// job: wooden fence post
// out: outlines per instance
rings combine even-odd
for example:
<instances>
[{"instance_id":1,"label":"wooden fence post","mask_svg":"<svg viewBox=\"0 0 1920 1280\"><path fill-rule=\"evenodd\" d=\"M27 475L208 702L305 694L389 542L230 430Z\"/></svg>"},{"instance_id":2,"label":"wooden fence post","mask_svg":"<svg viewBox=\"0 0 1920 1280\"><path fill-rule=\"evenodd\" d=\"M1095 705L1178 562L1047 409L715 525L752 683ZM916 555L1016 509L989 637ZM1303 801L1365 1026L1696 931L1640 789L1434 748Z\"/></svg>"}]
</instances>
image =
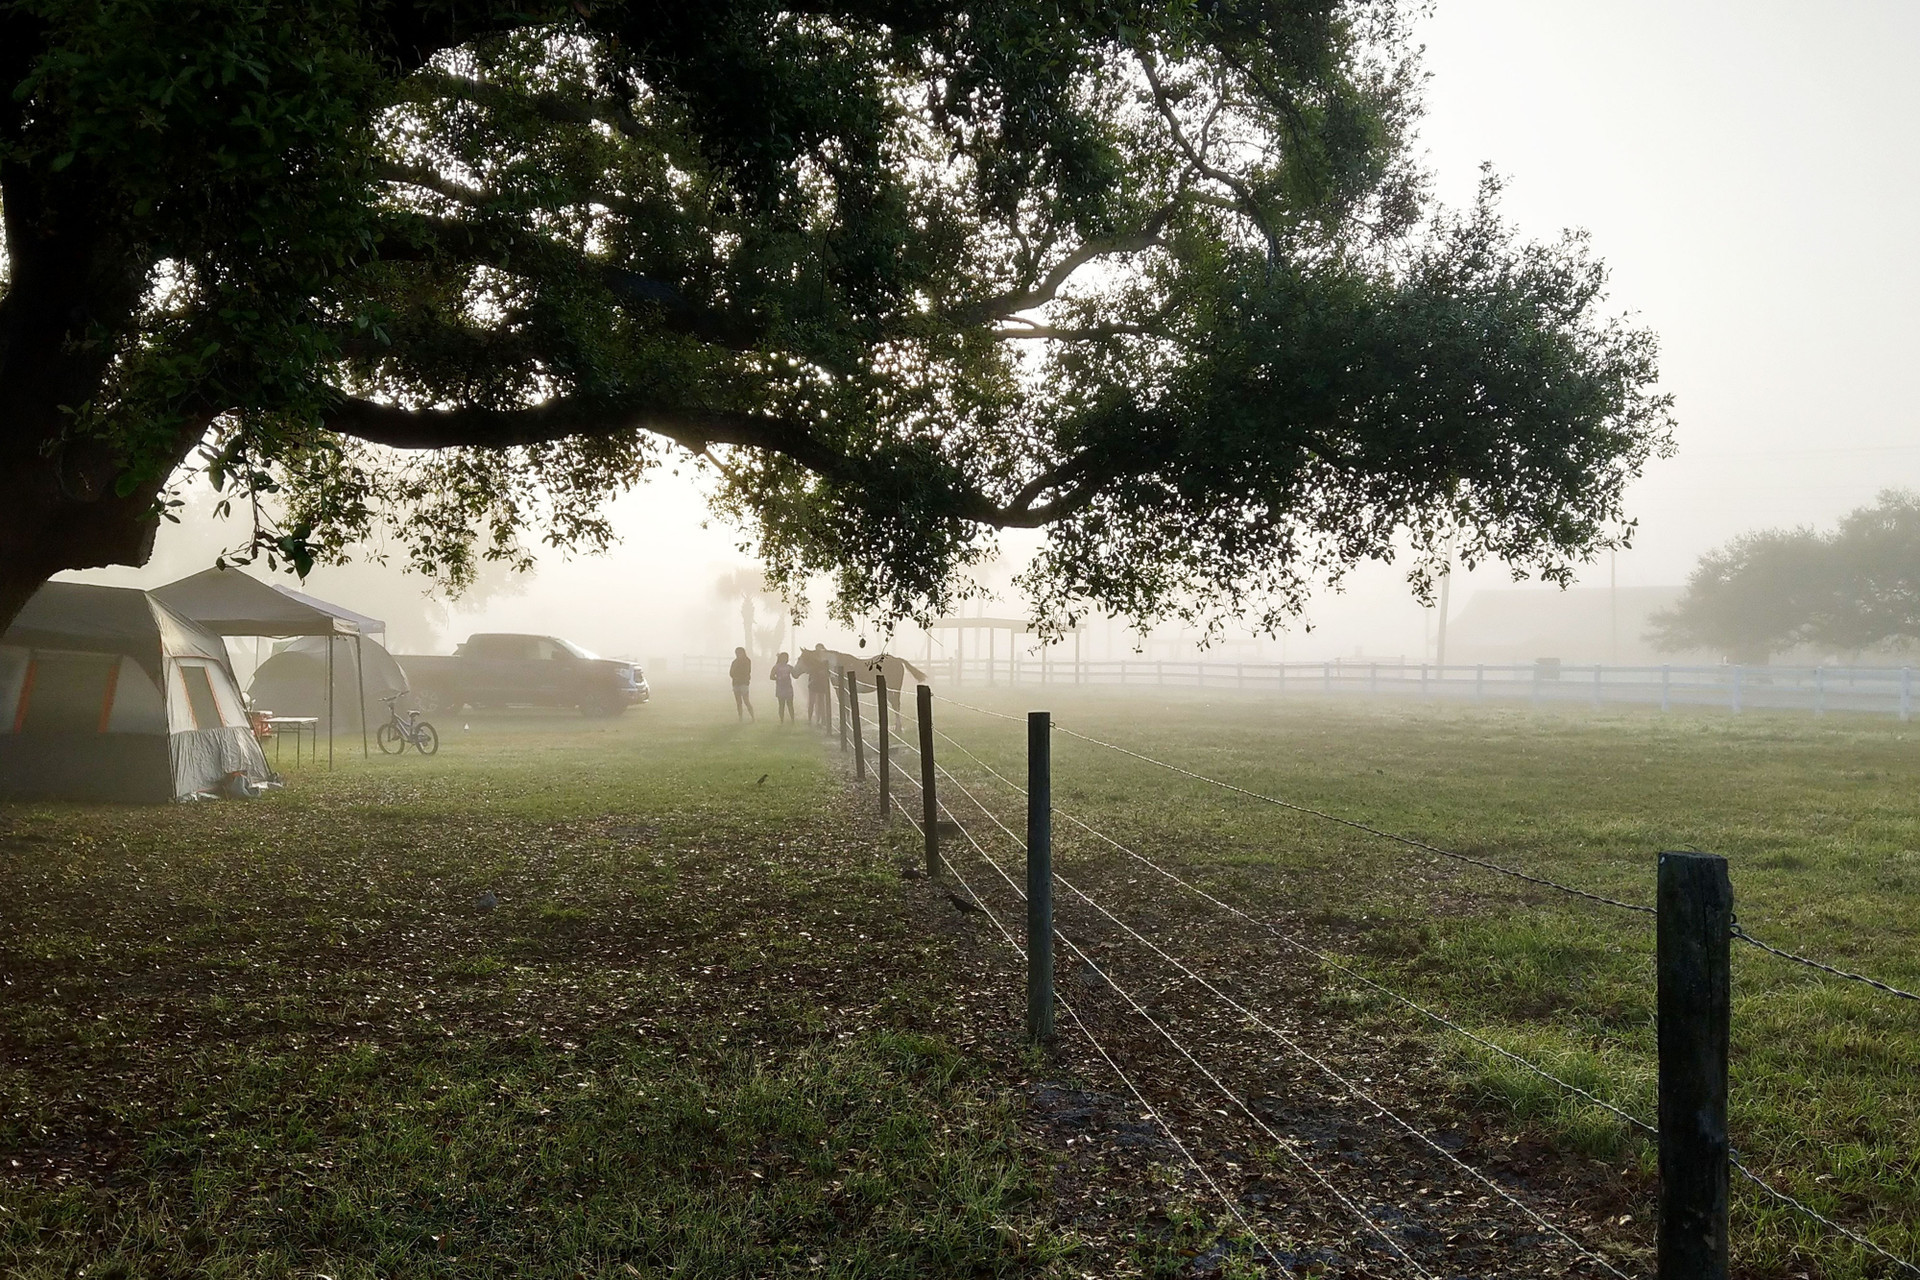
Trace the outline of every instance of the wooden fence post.
<instances>
[{"instance_id":1,"label":"wooden fence post","mask_svg":"<svg viewBox=\"0 0 1920 1280\"><path fill-rule=\"evenodd\" d=\"M1659 1130L1658 1280L1726 1280L1728 1273L1729 1148L1727 1112L1730 1003L1730 941L1733 922L1733 899L1725 859L1716 855L1667 852L1658 856L1657 979Z\"/></svg>"},{"instance_id":2,"label":"wooden fence post","mask_svg":"<svg viewBox=\"0 0 1920 1280\"><path fill-rule=\"evenodd\" d=\"M854 749L857 781L864 781L866 776L866 766L863 731L860 722L857 679L855 673L848 668L845 672L845 699L849 709L849 717Z\"/></svg>"},{"instance_id":3,"label":"wooden fence post","mask_svg":"<svg viewBox=\"0 0 1920 1280\"><path fill-rule=\"evenodd\" d=\"M1050 770L1050 712L1034 711L1028 716L1028 805L1026 887L1027 892L1028 1004L1027 1031L1031 1041L1049 1041L1054 1035Z\"/></svg>"},{"instance_id":4,"label":"wooden fence post","mask_svg":"<svg viewBox=\"0 0 1920 1280\"><path fill-rule=\"evenodd\" d=\"M849 733L849 702L844 681L840 689L834 691L837 695L835 699L838 705L838 722L840 746L843 755L850 750Z\"/></svg>"},{"instance_id":5,"label":"wooden fence post","mask_svg":"<svg viewBox=\"0 0 1920 1280\"><path fill-rule=\"evenodd\" d=\"M1732 667L1730 689L1730 709L1732 714L1739 715L1742 710L1742 676L1743 668L1737 664Z\"/></svg>"},{"instance_id":6,"label":"wooden fence post","mask_svg":"<svg viewBox=\"0 0 1920 1280\"><path fill-rule=\"evenodd\" d=\"M932 692L929 685L919 684L916 691L916 708L921 770L922 812L927 876L931 879L939 876L940 860L938 841L938 809L935 786L934 736L932 714Z\"/></svg>"},{"instance_id":7,"label":"wooden fence post","mask_svg":"<svg viewBox=\"0 0 1920 1280\"><path fill-rule=\"evenodd\" d=\"M875 672L876 699L878 795L879 811L884 822L891 819L890 785L891 781L891 763L886 679L883 673Z\"/></svg>"}]
</instances>

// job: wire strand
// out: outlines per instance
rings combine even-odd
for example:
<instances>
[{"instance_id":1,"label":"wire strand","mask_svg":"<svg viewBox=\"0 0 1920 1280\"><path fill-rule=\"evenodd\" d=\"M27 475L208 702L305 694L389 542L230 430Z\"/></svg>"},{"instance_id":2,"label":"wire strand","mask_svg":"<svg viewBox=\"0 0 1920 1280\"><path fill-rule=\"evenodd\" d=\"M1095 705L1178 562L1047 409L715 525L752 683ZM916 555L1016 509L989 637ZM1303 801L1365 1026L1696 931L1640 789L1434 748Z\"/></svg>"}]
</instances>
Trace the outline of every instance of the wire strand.
<instances>
[{"instance_id":1,"label":"wire strand","mask_svg":"<svg viewBox=\"0 0 1920 1280\"><path fill-rule=\"evenodd\" d=\"M1065 727L1055 722L1054 729L1068 736L1106 748L1195 780L1296 812L1363 832L1379 838L1587 900L1630 912L1657 915L1654 907L1628 902L1568 885L1484 859L1448 850L1417 838L1383 830L1358 821L1299 804L1205 775L1133 750Z\"/></svg>"},{"instance_id":2,"label":"wire strand","mask_svg":"<svg viewBox=\"0 0 1920 1280\"><path fill-rule=\"evenodd\" d=\"M1911 1274L1920 1277L1920 1266L1901 1258L1856 1232L1818 1212L1796 1198L1767 1182L1747 1166L1736 1153L1730 1152L1729 1161L1741 1174L1769 1195L1794 1210L1874 1254L1891 1262Z\"/></svg>"},{"instance_id":3,"label":"wire strand","mask_svg":"<svg viewBox=\"0 0 1920 1280\"><path fill-rule=\"evenodd\" d=\"M1019 723L1027 723L1024 717L998 712L966 703L939 694L934 692L933 699L970 711L987 716Z\"/></svg>"},{"instance_id":4,"label":"wire strand","mask_svg":"<svg viewBox=\"0 0 1920 1280\"><path fill-rule=\"evenodd\" d=\"M1750 935L1736 921L1732 930L1732 936L1760 950L1789 961L1845 979L1863 984L1906 1000L1920 1001L1920 995L1893 986L1873 978L1843 970L1821 962L1774 947Z\"/></svg>"}]
</instances>

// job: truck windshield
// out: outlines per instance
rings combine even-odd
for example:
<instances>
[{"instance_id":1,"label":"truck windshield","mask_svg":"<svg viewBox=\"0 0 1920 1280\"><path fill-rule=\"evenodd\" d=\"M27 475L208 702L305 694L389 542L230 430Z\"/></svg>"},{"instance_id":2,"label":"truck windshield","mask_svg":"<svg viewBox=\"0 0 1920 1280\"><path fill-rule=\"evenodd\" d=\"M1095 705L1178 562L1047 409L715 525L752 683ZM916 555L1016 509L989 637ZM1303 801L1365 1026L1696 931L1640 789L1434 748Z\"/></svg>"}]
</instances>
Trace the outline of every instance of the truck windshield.
<instances>
[{"instance_id":1,"label":"truck windshield","mask_svg":"<svg viewBox=\"0 0 1920 1280\"><path fill-rule=\"evenodd\" d=\"M564 639L555 637L555 642L579 659L598 660L598 655Z\"/></svg>"}]
</instances>

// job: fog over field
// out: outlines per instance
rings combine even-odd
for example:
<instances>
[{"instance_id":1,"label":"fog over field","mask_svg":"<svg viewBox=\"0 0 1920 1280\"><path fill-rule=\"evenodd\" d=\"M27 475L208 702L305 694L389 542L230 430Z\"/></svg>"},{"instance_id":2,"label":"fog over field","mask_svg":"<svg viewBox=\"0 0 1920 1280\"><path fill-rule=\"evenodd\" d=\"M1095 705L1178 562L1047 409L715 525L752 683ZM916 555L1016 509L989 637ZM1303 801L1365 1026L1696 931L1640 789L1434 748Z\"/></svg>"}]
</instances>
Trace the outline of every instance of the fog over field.
<instances>
[{"instance_id":1,"label":"fog over field","mask_svg":"<svg viewBox=\"0 0 1920 1280\"><path fill-rule=\"evenodd\" d=\"M1920 8L1905 3L1574 3L1551 0L1445 0L1421 28L1430 80L1422 137L1443 198L1466 204L1483 160L1507 178L1505 211L1533 236L1550 239L1566 227L1585 228L1613 273L1613 302L1661 335L1664 387L1676 396L1678 456L1653 462L1629 498L1640 527L1634 549L1588 567L1583 587L1679 585L1700 553L1752 528L1828 523L1890 486L1920 486L1920 452L1908 383L1920 331L1920 264L1908 241L1920 207L1920 155L1908 136L1920 99L1908 62L1920 39ZM441 648L477 629L560 632L595 650L654 662L736 644L738 613L713 587L726 569L746 562L736 532L708 519L694 477L662 474L616 506L622 544L602 557L541 553L535 573L520 582L491 576L473 597L444 608L416 600L419 583L362 568L317 570L308 589L390 619L396 649ZM1434 616L1413 602L1397 567L1367 566L1339 594L1322 593L1301 628L1281 640L1226 646L1243 657L1310 659L1356 654L1432 658ZM208 528L203 501L165 530L151 567L70 576L150 586L204 566L244 530ZM1450 604L1457 619L1479 591L1510 586L1501 565L1456 574ZM996 581L1008 579L1032 544L1009 535ZM803 638L848 643L816 617ZM1019 612L1011 598L989 612Z\"/></svg>"},{"instance_id":2,"label":"fog over field","mask_svg":"<svg viewBox=\"0 0 1920 1280\"><path fill-rule=\"evenodd\" d=\"M0 0L0 73L47 27L45 65L15 93L55 192L108 165L41 122L127 119L127 218L176 219L138 193L245 211L168 158L318 119L350 180L311 188L283 138L251 161L276 233L161 262L152 312L97 340L73 270L30 279L31 236L108 200L21 201L22 150L0 110L0 194L13 270L0 287L0 424L29 422L11 382L54 385L0 480L0 1029L0 1277L903 1280L934 1278L1920 1280L1920 439L1911 384L1920 342L1920 0L1333 0L1326 6L762 5L357 5L338 23L285 3L185 7ZM846 546L885 548L862 605L910 610L981 529L1005 524L946 619L830 621L827 579L783 600L718 504L768 520L777 564L837 565ZM1305 605L1281 634L1091 617L1040 647L1029 625L1071 585L1162 613L1254 591ZM1575 549L1618 542L1622 479L1672 423L1672 448L1626 490L1632 546L1598 553L1564 588L1442 559L1482 544L1559 574ZM1413 9L1424 87L1409 150L1391 40L1396 9ZM1336 561L1399 535L1401 555L1300 593L1283 555ZM43 373L53 354L96 356L113 410ZM610 503L602 552L545 546L545 526L600 531L591 501L648 471ZM147 413L172 448L137 453L99 422ZM55 575L46 566L130 558L165 511L148 564ZM1432 201L1407 196L1407 150L1431 176Z\"/></svg>"}]
</instances>

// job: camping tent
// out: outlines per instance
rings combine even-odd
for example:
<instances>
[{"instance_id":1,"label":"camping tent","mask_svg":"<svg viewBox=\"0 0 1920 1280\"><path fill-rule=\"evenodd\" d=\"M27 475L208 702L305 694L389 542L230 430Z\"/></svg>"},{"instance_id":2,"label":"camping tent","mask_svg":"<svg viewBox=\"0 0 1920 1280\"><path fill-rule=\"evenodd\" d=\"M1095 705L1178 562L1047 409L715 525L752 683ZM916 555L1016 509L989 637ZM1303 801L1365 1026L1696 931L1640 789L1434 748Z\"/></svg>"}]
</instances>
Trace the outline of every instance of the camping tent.
<instances>
[{"instance_id":1,"label":"camping tent","mask_svg":"<svg viewBox=\"0 0 1920 1280\"><path fill-rule=\"evenodd\" d=\"M359 723L353 712L361 689L376 724L385 716L380 701L390 695L406 693L409 687L405 673L393 656L378 642L360 637L332 636L302 637L276 646L276 652L258 667L248 688L250 706L280 715L325 718L329 704L329 669L333 672L332 704L341 709L343 727ZM335 650L331 662L327 651L330 643Z\"/></svg>"},{"instance_id":2,"label":"camping tent","mask_svg":"<svg viewBox=\"0 0 1920 1280\"><path fill-rule=\"evenodd\" d=\"M299 636L349 636L358 644L361 636L375 630L384 631L384 623L290 590L275 588L235 568L210 568L157 589L152 593L159 601L218 636L294 637ZM331 694L337 692L336 646L326 646L329 675L322 689ZM358 697L364 755L368 714L364 689ZM323 718L328 740L328 761L332 761L333 716L330 704ZM285 713L285 707L270 707L274 712Z\"/></svg>"},{"instance_id":3,"label":"camping tent","mask_svg":"<svg viewBox=\"0 0 1920 1280\"><path fill-rule=\"evenodd\" d=\"M177 799L220 786L237 772L259 782L269 770L253 735L220 640L135 589L52 582L39 589L0 640L0 793L149 802Z\"/></svg>"}]
</instances>

